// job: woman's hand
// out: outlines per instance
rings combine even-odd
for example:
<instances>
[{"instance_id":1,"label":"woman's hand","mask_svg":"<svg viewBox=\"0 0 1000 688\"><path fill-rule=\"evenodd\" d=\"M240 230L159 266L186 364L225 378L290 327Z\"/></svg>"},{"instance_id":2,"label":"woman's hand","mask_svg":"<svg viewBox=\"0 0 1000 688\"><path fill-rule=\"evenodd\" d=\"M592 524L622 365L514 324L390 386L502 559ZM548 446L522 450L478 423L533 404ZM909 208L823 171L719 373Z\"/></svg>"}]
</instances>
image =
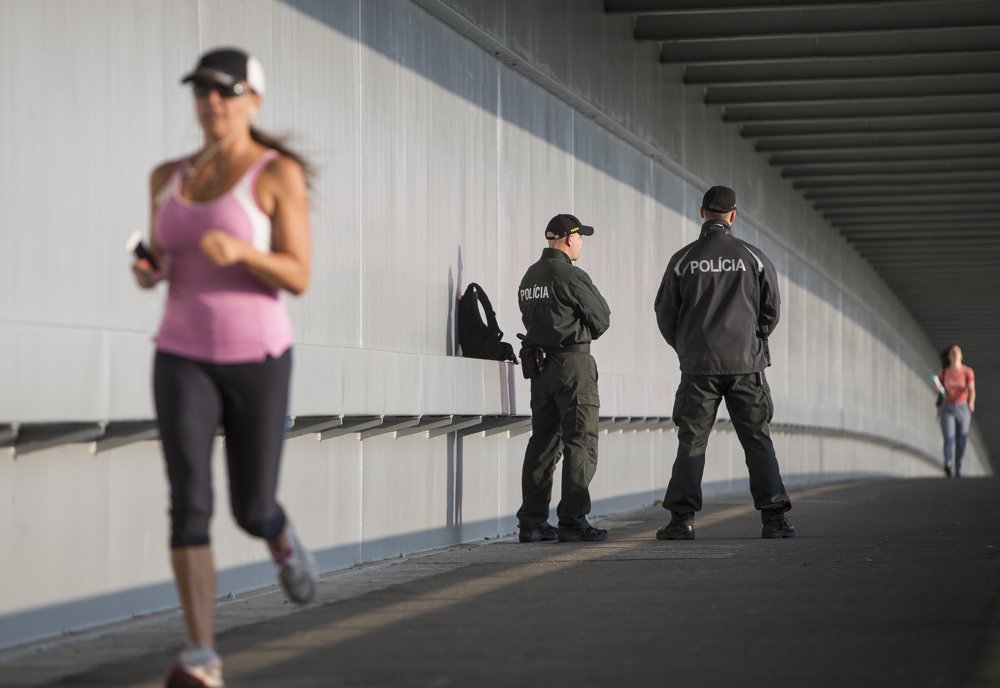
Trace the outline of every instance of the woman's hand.
<instances>
[{"instance_id":1,"label":"woman's hand","mask_svg":"<svg viewBox=\"0 0 1000 688\"><path fill-rule=\"evenodd\" d=\"M243 261L250 248L249 244L220 230L215 229L205 232L199 243L201 251L216 265L220 267L226 267Z\"/></svg>"},{"instance_id":2,"label":"woman's hand","mask_svg":"<svg viewBox=\"0 0 1000 688\"><path fill-rule=\"evenodd\" d=\"M136 282L141 289L150 289L156 285L156 283L160 281L161 277L160 273L154 269L148 260L144 259L139 259L132 264L131 268Z\"/></svg>"}]
</instances>

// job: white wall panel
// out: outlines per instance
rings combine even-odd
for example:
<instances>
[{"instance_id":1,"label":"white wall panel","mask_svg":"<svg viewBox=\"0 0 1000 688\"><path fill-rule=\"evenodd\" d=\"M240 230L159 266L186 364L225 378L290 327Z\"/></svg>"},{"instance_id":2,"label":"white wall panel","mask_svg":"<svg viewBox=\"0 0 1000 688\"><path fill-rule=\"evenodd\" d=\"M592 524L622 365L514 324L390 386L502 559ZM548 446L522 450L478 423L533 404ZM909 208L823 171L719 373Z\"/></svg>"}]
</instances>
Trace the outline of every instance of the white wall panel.
<instances>
[{"instance_id":1,"label":"white wall panel","mask_svg":"<svg viewBox=\"0 0 1000 688\"><path fill-rule=\"evenodd\" d=\"M396 440L391 436L382 436L365 441L363 461L362 510L362 555L367 560L386 558L406 549L418 551L453 542L455 483L456 460L453 434L429 440L415 435Z\"/></svg>"},{"instance_id":2,"label":"white wall panel","mask_svg":"<svg viewBox=\"0 0 1000 688\"><path fill-rule=\"evenodd\" d=\"M650 289L636 295L635 310L638 320L645 325L637 328L631 333L647 353L648 358L640 361L638 375L652 378L667 396L669 403L651 403L649 408L671 409L674 392L681 376L676 363L676 355L663 339L656 324L653 304L668 263L673 254L685 245L685 227L690 224L689 216L690 210L685 201L685 186L676 175L659 165L651 164L652 196L648 220L649 241L648 245Z\"/></svg>"},{"instance_id":3,"label":"white wall panel","mask_svg":"<svg viewBox=\"0 0 1000 688\"><path fill-rule=\"evenodd\" d=\"M261 126L276 133L291 133L290 144L299 150L318 168L311 189L313 268L310 287L303 297L287 299L298 342L329 346L361 347L361 322L362 226L361 197L358 182L361 171L361 109L358 95L361 88L359 36L359 0L297 0L288 4L271 3L275 26L271 66L268 70L269 94L262 112Z\"/></svg>"},{"instance_id":4,"label":"white wall panel","mask_svg":"<svg viewBox=\"0 0 1000 688\"><path fill-rule=\"evenodd\" d=\"M524 273L539 257L546 244L543 232L549 219L558 213L574 211L574 204L573 120L572 111L566 104L507 69L499 69L499 87L497 227L502 239L497 245L498 288L489 292L507 341L519 349L515 333L524 331L517 302L517 288Z\"/></svg>"},{"instance_id":5,"label":"white wall panel","mask_svg":"<svg viewBox=\"0 0 1000 688\"><path fill-rule=\"evenodd\" d=\"M109 380L111 363L108 343L112 335L108 331L70 328L47 325L32 325L0 321L0 383L3 391L0 395L0 410L6 422L44 421L57 419L63 421L87 420L107 417L109 408Z\"/></svg>"},{"instance_id":6,"label":"white wall panel","mask_svg":"<svg viewBox=\"0 0 1000 688\"><path fill-rule=\"evenodd\" d=\"M451 32L413 5L395 3L367 3L362 18L362 131L363 265L367 267L362 279L363 341L366 348L448 354L456 288L474 280L496 294L496 133L497 63L471 44L448 40Z\"/></svg>"}]
</instances>

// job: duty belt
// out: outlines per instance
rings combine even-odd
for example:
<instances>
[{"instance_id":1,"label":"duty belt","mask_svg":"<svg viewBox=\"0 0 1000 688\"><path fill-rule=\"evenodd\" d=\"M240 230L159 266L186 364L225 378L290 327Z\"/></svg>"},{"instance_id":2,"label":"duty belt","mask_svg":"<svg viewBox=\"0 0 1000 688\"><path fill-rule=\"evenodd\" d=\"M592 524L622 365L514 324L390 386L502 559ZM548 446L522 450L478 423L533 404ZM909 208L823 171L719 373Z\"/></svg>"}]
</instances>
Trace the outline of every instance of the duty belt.
<instances>
[{"instance_id":1,"label":"duty belt","mask_svg":"<svg viewBox=\"0 0 1000 688\"><path fill-rule=\"evenodd\" d=\"M563 353L575 352L590 353L590 343L585 343L583 344L572 344L559 348L544 348L544 350L547 354L551 355Z\"/></svg>"}]
</instances>

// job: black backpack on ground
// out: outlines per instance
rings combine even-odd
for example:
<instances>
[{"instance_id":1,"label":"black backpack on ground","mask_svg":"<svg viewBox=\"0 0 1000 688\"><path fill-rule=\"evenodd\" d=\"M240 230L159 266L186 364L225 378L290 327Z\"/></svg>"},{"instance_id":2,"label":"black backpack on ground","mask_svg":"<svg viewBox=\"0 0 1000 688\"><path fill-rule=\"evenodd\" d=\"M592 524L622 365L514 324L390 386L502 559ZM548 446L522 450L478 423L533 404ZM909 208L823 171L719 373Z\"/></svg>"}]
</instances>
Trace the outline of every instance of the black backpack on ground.
<instances>
[{"instance_id":1,"label":"black backpack on ground","mask_svg":"<svg viewBox=\"0 0 1000 688\"><path fill-rule=\"evenodd\" d=\"M470 283L462 296L458 299L457 316L457 324L458 340L464 357L506 361L518 363L512 346L502 341L503 333L500 329L492 305L482 288L477 283ZM483 323L482 312L485 312L487 321ZM480 303L483 307L480 312Z\"/></svg>"}]
</instances>

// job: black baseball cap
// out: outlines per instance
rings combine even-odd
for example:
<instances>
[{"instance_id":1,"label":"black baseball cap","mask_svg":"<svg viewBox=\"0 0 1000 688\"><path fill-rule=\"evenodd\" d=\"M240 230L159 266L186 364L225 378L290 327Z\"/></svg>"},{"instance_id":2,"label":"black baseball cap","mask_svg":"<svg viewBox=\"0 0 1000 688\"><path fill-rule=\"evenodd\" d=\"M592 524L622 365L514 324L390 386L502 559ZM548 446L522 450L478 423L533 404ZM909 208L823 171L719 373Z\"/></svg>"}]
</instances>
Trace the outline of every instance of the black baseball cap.
<instances>
[{"instance_id":1,"label":"black baseball cap","mask_svg":"<svg viewBox=\"0 0 1000 688\"><path fill-rule=\"evenodd\" d=\"M713 186L705 193L702 203L702 208L711 212L718 213L728 213L736 209L736 197L734 189L724 186Z\"/></svg>"},{"instance_id":2,"label":"black baseball cap","mask_svg":"<svg viewBox=\"0 0 1000 688\"><path fill-rule=\"evenodd\" d=\"M546 228L545 233L546 238L550 240L561 238L573 233L578 233L585 236L589 236L594 234L594 227L583 225L575 216L568 214L560 214L553 217L549 222Z\"/></svg>"},{"instance_id":3,"label":"black baseball cap","mask_svg":"<svg viewBox=\"0 0 1000 688\"><path fill-rule=\"evenodd\" d=\"M207 52L202 55L194 69L182 79L181 83L202 79L213 81L226 86L231 86L240 82L246 82L252 90L260 95L265 95L265 82L263 69L259 61L242 50L235 48L222 48Z\"/></svg>"}]
</instances>

